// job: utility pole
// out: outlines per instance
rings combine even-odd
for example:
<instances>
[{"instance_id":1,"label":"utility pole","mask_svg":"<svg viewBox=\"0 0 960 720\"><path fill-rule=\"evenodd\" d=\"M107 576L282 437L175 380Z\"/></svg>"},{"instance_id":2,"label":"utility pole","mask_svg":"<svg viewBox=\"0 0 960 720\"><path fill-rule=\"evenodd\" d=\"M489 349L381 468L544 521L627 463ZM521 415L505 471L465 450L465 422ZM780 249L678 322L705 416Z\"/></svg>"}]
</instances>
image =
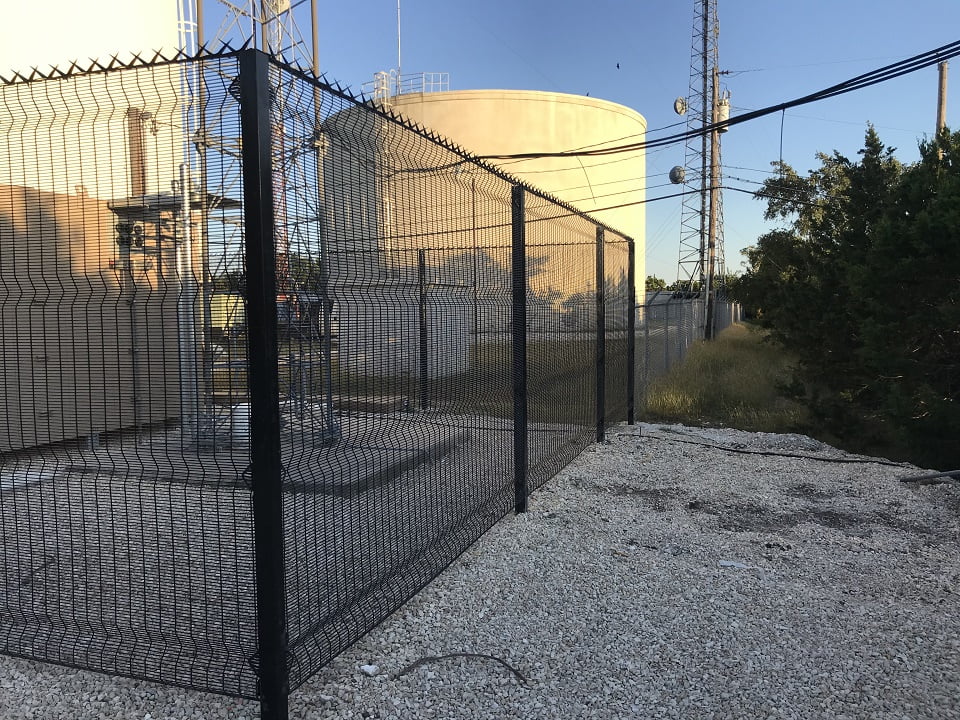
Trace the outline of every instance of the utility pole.
<instances>
[{"instance_id":1,"label":"utility pole","mask_svg":"<svg viewBox=\"0 0 960 720\"><path fill-rule=\"evenodd\" d=\"M707 266L705 274L704 288L706 299L705 339L710 340L714 337L715 275L716 246L718 227L720 161L719 132L715 126L710 133L709 213L707 247ZM712 70L712 104L711 123L716 126L719 120L719 70L715 64Z\"/></svg>"},{"instance_id":2,"label":"utility pole","mask_svg":"<svg viewBox=\"0 0 960 720\"><path fill-rule=\"evenodd\" d=\"M946 107L947 85L948 65L948 61L941 61L938 66L939 76L938 95L937 118L936 130L938 135L946 126Z\"/></svg>"}]
</instances>

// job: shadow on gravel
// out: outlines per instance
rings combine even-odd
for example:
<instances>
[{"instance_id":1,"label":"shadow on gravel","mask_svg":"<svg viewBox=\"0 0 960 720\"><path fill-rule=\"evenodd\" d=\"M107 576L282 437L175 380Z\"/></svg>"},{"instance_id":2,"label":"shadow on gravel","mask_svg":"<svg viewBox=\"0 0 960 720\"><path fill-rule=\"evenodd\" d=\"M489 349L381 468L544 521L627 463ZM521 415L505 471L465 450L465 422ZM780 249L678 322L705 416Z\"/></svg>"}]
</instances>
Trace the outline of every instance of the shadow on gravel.
<instances>
[{"instance_id":1,"label":"shadow on gravel","mask_svg":"<svg viewBox=\"0 0 960 720\"><path fill-rule=\"evenodd\" d=\"M870 537L878 526L889 528L920 536L937 536L941 534L937 529L883 512L872 512L861 514L822 508L812 504L797 511L783 513L755 503L729 504L692 499L687 505L688 512L709 514L717 517L719 529L735 532L774 532L787 530L804 523L813 523L829 528L843 531L847 536Z\"/></svg>"},{"instance_id":2,"label":"shadow on gravel","mask_svg":"<svg viewBox=\"0 0 960 720\"><path fill-rule=\"evenodd\" d=\"M822 507L821 502L837 497L836 493L805 483L792 486L784 491L787 496L809 501L800 509L787 512L779 512L763 504L750 502L724 502L711 498L691 497L685 489L679 486L647 487L626 483L599 483L576 479L572 483L578 488L636 500L645 507L657 512L682 510L690 514L702 514L716 516L719 529L732 532L778 532L788 530L804 523L812 523L844 532L847 536L870 537L879 526L921 536L939 536L944 534L937 529L921 523L912 522L909 518L882 511L873 511L861 514Z\"/></svg>"}]
</instances>

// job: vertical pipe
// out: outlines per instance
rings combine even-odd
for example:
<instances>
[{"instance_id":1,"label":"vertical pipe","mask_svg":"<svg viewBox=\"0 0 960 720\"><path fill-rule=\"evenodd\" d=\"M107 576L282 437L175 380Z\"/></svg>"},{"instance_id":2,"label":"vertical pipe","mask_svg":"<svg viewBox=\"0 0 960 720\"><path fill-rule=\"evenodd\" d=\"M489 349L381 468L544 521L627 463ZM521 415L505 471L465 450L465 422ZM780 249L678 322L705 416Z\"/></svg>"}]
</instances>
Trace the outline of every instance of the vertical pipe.
<instances>
[{"instance_id":1,"label":"vertical pipe","mask_svg":"<svg viewBox=\"0 0 960 720\"><path fill-rule=\"evenodd\" d=\"M280 429L276 295L276 265L272 152L272 130L268 56L261 52L249 49L239 53L239 74L245 257L247 273L248 387L251 407L250 424L250 449L256 586L259 694L262 720L285 720L288 716L289 679L287 661L283 509L281 481Z\"/></svg>"},{"instance_id":2,"label":"vertical pipe","mask_svg":"<svg viewBox=\"0 0 960 720\"><path fill-rule=\"evenodd\" d=\"M312 70L314 77L319 78L320 74L319 51L319 26L317 0L311 0L311 30ZM319 107L317 114L319 117Z\"/></svg>"},{"instance_id":3,"label":"vertical pipe","mask_svg":"<svg viewBox=\"0 0 960 720\"><path fill-rule=\"evenodd\" d=\"M637 314L635 260L636 250L634 240L628 239L628 287L627 310L627 375L626 380L627 402L627 421L629 425L635 425L635 384L636 360L635 356L636 312Z\"/></svg>"},{"instance_id":4,"label":"vertical pipe","mask_svg":"<svg viewBox=\"0 0 960 720\"><path fill-rule=\"evenodd\" d=\"M479 351L479 256L477 226L476 180L476 178L472 170L471 172L471 231L473 247L473 319L474 341L477 351ZM479 352L477 359L479 365Z\"/></svg>"},{"instance_id":5,"label":"vertical pipe","mask_svg":"<svg viewBox=\"0 0 960 720\"><path fill-rule=\"evenodd\" d=\"M333 303L329 290L329 276L330 272L326 234L325 174L323 168L325 154L322 121L322 98L320 88L314 84L313 92L315 160L317 164L318 220L318 228L320 263L320 289L322 313L322 343L321 347L323 382L325 401L324 419L325 427L324 434L332 441L340 435L334 419L332 381L332 325ZM319 80L320 74L319 51L319 26L317 0L311 0L312 66L313 76Z\"/></svg>"},{"instance_id":6,"label":"vertical pipe","mask_svg":"<svg viewBox=\"0 0 960 720\"><path fill-rule=\"evenodd\" d=\"M525 195L525 189L519 185L513 185L511 195L512 225L512 361L514 416L514 471L515 513L526 513L528 492L527 473L528 456L527 373L526 298Z\"/></svg>"},{"instance_id":7,"label":"vertical pipe","mask_svg":"<svg viewBox=\"0 0 960 720\"><path fill-rule=\"evenodd\" d=\"M142 422L141 413L141 404L139 399L141 378L137 331L136 284L133 270L131 252L132 236L135 230L135 224L124 224L124 232L118 232L119 258L121 265L121 292L126 291L129 314L130 332L132 400L133 419L136 436L139 439ZM130 196L143 196L146 191L145 158L141 109L136 107L129 107L126 114L130 177ZM162 267L162 257L158 255L158 266Z\"/></svg>"},{"instance_id":8,"label":"vertical pipe","mask_svg":"<svg viewBox=\"0 0 960 720\"><path fill-rule=\"evenodd\" d=\"M605 314L604 261L604 228L597 225L596 230L596 355L595 369L596 373L596 396L595 400L596 422L596 439L598 443L604 441L605 417Z\"/></svg>"},{"instance_id":9,"label":"vertical pipe","mask_svg":"<svg viewBox=\"0 0 960 720\"><path fill-rule=\"evenodd\" d=\"M267 0L260 0L260 16L261 44L261 48L264 52L272 55L278 52L278 48L271 48L269 42L268 29Z\"/></svg>"},{"instance_id":10,"label":"vertical pipe","mask_svg":"<svg viewBox=\"0 0 960 720\"><path fill-rule=\"evenodd\" d=\"M136 107L129 107L126 112L129 161L130 173L130 196L143 196L146 192L146 162L142 123L142 111Z\"/></svg>"},{"instance_id":11,"label":"vertical pipe","mask_svg":"<svg viewBox=\"0 0 960 720\"><path fill-rule=\"evenodd\" d=\"M714 128L710 133L710 175L708 249L708 261L705 285L706 309L704 338L709 340L714 338L715 292L714 281L716 253L716 239L718 231L719 197L719 132ZM718 121L718 97L719 73L718 68L714 65L712 75L712 91L711 95L712 109L712 122L714 126Z\"/></svg>"},{"instance_id":12,"label":"vertical pipe","mask_svg":"<svg viewBox=\"0 0 960 720\"><path fill-rule=\"evenodd\" d=\"M200 221L198 241L200 245L202 314L203 382L201 415L210 415L213 396L213 355L209 335L212 329L212 308L213 284L210 271L209 242L209 212L207 146L205 113L206 109L205 64L202 60L196 64L197 127L196 132L199 142L195 143L199 158L199 175ZM203 30L204 21L203 0L197 0L195 13L197 50L198 54L204 52L205 37Z\"/></svg>"},{"instance_id":13,"label":"vertical pipe","mask_svg":"<svg viewBox=\"0 0 960 720\"><path fill-rule=\"evenodd\" d=\"M425 250L421 249L417 251L418 263L418 308L419 342L418 364L419 376L419 406L421 410L426 410L429 406L429 364L428 345L429 341L427 308L426 263Z\"/></svg>"},{"instance_id":14,"label":"vertical pipe","mask_svg":"<svg viewBox=\"0 0 960 720\"><path fill-rule=\"evenodd\" d=\"M936 128L938 135L946 126L947 81L948 71L948 61L943 61L938 64L938 78L939 76L938 89L937 121Z\"/></svg>"},{"instance_id":15,"label":"vertical pipe","mask_svg":"<svg viewBox=\"0 0 960 720\"><path fill-rule=\"evenodd\" d=\"M179 356L181 435L191 442L199 442L198 404L199 392L197 362L196 311L197 290L193 264L193 247L191 227L190 178L187 163L180 163L180 232L175 235L175 258L177 289L177 317Z\"/></svg>"}]
</instances>

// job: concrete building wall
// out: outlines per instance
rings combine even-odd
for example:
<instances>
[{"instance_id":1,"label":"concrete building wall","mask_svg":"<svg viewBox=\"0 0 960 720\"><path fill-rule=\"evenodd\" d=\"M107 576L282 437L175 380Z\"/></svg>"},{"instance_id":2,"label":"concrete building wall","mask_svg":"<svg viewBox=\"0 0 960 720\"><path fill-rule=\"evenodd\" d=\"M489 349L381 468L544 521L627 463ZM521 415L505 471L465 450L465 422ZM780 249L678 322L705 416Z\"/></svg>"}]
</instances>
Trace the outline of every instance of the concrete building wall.
<instances>
[{"instance_id":1,"label":"concrete building wall","mask_svg":"<svg viewBox=\"0 0 960 720\"><path fill-rule=\"evenodd\" d=\"M115 216L107 203L135 195L170 193L183 161L186 111L179 66L88 74L0 87L0 342L3 370L0 401L7 410L0 419L0 453L167 419L179 415L176 292L168 285L173 269L166 255L134 252L127 270L118 251ZM53 65L66 72L74 60L81 69L116 55L121 62L129 62L135 52L150 58L157 49L172 54L179 44L177 0L46 0L4 4L0 35L0 75L48 73Z\"/></svg>"},{"instance_id":2,"label":"concrete building wall","mask_svg":"<svg viewBox=\"0 0 960 720\"><path fill-rule=\"evenodd\" d=\"M178 177L184 142L181 68L173 67L92 75L20 85L0 97L0 145L16 145L7 152L0 152L0 183L31 187L55 193L73 194L80 185L89 196L107 199L136 194L166 192ZM66 71L74 60L83 69L95 60L108 61L113 54L126 63L137 53L150 58L157 49L173 54L179 44L177 0L155 0L136 2L125 0L45 0L41 2L5 3L0 31L0 75L9 76L15 71L27 76L33 67L48 73L53 66ZM131 109L139 120L137 158L133 158L129 142ZM143 188L131 183L131 164L143 167Z\"/></svg>"}]
</instances>

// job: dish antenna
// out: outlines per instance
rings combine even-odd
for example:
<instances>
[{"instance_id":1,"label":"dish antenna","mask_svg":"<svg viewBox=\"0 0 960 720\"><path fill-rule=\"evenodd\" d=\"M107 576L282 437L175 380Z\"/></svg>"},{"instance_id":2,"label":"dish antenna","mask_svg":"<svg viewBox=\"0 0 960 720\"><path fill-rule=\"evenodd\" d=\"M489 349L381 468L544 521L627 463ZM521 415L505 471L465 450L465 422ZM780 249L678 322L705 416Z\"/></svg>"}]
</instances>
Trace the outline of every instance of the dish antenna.
<instances>
[{"instance_id":1,"label":"dish antenna","mask_svg":"<svg viewBox=\"0 0 960 720\"><path fill-rule=\"evenodd\" d=\"M675 99L673 106L674 110L676 114L682 116L686 114L688 107L687 99L681 96Z\"/></svg>"}]
</instances>

